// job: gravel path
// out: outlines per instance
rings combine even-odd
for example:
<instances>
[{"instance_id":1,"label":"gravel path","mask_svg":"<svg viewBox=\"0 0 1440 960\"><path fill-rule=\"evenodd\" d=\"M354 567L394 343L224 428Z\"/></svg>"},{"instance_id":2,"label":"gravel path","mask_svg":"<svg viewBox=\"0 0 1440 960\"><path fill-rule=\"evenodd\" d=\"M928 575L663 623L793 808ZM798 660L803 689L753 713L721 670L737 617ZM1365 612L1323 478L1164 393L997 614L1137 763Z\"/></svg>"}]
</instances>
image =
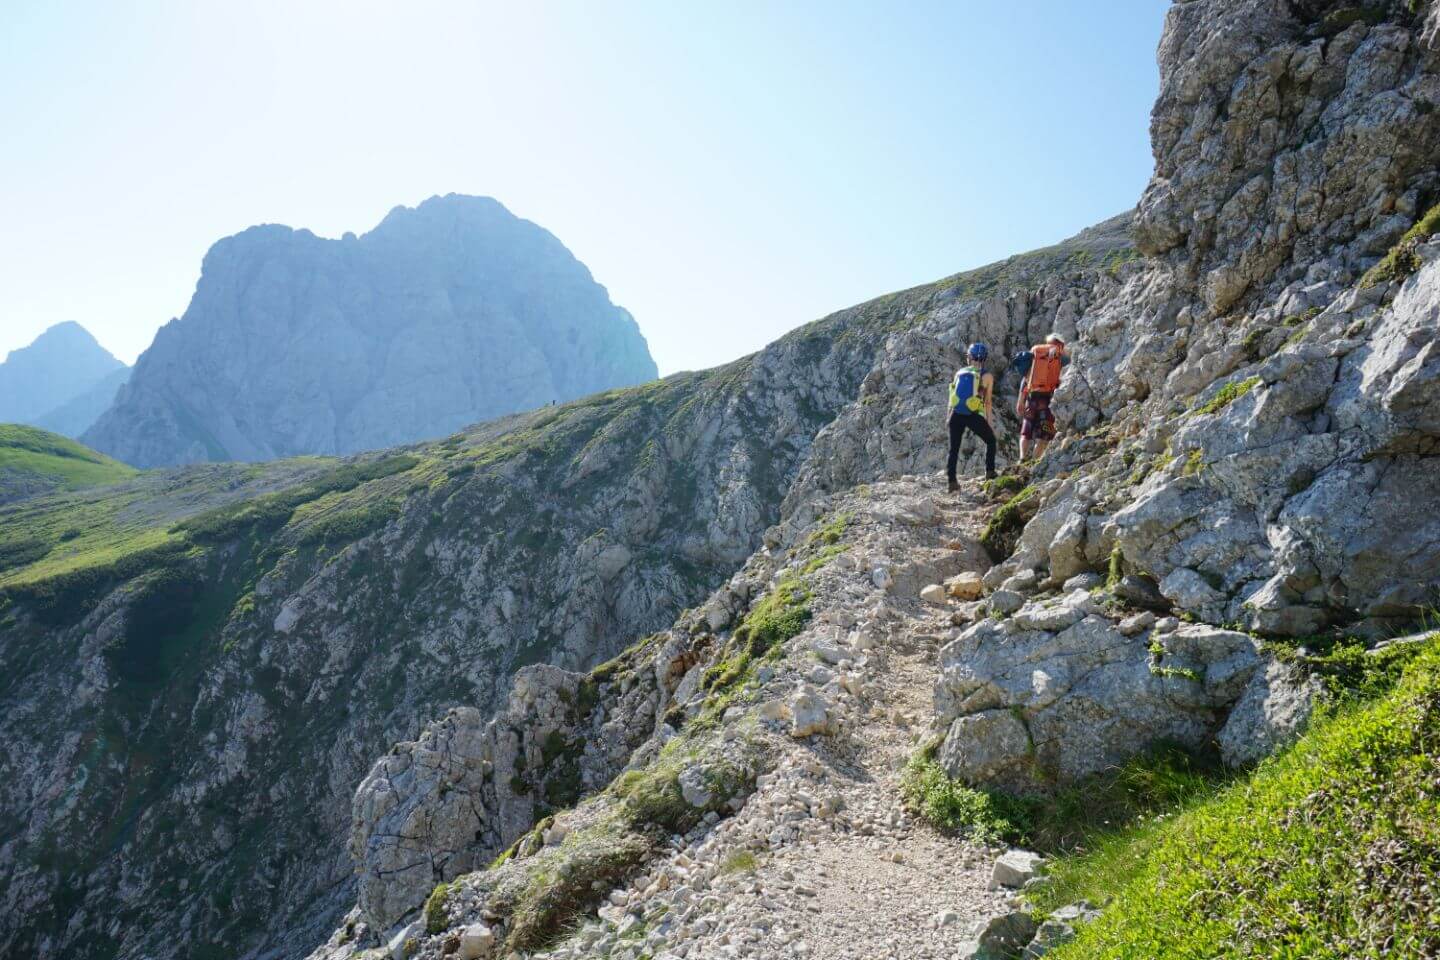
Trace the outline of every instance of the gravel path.
<instances>
[{"instance_id":1,"label":"gravel path","mask_svg":"<svg viewBox=\"0 0 1440 960\"><path fill-rule=\"evenodd\" d=\"M613 891L599 918L549 956L671 960L804 957L816 960L938 960L958 956L971 924L1007 911L1009 894L986 889L996 851L938 834L903 811L899 787L902 766L921 740L938 670L938 651L954 630L948 612L875 586L873 569L887 560L897 566L961 543L974 545L988 510L976 491L949 497L924 478L877 484L857 506L858 518L846 537L851 558L815 590L815 634L832 627L876 638L830 686L836 729L830 734L796 739L773 725L761 724L777 763L736 815L712 824L625 889ZM814 659L802 641L786 656L790 667L813 672L799 658Z\"/></svg>"}]
</instances>

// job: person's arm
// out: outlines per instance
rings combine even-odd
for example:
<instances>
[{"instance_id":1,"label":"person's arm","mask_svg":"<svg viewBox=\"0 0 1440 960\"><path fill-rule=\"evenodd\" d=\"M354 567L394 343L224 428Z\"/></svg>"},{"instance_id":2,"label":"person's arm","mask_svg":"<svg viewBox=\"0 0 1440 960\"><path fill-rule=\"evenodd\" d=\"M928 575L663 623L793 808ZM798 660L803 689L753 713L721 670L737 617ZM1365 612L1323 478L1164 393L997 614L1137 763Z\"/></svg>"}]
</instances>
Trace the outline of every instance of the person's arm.
<instances>
[{"instance_id":1,"label":"person's arm","mask_svg":"<svg viewBox=\"0 0 1440 960\"><path fill-rule=\"evenodd\" d=\"M1016 410L1017 417L1024 418L1024 405L1028 383L1028 376L1021 378L1020 386L1017 397Z\"/></svg>"},{"instance_id":2,"label":"person's arm","mask_svg":"<svg viewBox=\"0 0 1440 960\"><path fill-rule=\"evenodd\" d=\"M994 387L994 375L987 373L982 377L982 387L984 416L987 422L992 420L992 407Z\"/></svg>"}]
</instances>

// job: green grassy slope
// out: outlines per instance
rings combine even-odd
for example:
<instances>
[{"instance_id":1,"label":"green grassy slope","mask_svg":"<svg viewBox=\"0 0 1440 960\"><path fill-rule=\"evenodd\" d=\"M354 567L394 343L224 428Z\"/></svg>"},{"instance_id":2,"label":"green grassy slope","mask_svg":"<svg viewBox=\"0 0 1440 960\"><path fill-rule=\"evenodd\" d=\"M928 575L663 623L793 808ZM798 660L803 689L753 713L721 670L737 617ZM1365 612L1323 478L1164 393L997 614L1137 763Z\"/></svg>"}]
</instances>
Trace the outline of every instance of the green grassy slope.
<instances>
[{"instance_id":1,"label":"green grassy slope","mask_svg":"<svg viewBox=\"0 0 1440 960\"><path fill-rule=\"evenodd\" d=\"M0 502L21 495L58 488L71 489L117 483L136 474L136 470L60 435L29 426L17 424L0 424Z\"/></svg>"},{"instance_id":2,"label":"green grassy slope","mask_svg":"<svg viewBox=\"0 0 1440 960\"><path fill-rule=\"evenodd\" d=\"M1261 764L1251 775L1190 806L1171 818L1141 824L1086 855L1056 862L1042 908L1081 896L1115 899L1075 942L1049 955L1059 959L1252 957L1283 958L1435 957L1440 951L1440 633L1422 642L1397 684L1387 692L1340 707L1318 721L1300 743Z\"/></svg>"}]
</instances>

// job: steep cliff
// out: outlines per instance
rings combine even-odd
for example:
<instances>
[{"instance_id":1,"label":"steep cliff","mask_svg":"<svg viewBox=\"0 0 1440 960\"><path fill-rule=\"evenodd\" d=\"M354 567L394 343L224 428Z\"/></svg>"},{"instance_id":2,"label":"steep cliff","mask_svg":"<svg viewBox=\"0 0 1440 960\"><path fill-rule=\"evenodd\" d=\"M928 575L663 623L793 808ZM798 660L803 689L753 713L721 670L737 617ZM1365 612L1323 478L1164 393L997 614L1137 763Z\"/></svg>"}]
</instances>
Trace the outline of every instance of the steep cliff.
<instances>
[{"instance_id":1,"label":"steep cliff","mask_svg":"<svg viewBox=\"0 0 1440 960\"><path fill-rule=\"evenodd\" d=\"M443 436L477 421L653 379L657 372L637 325L554 236L487 198L452 195L429 199L414 209L397 207L370 233L331 240L281 226L258 226L219 242L207 254L194 296L184 315L161 329L112 408L85 434L85 443L136 466L147 467L230 459L251 461L306 454L343 454Z\"/></svg>"}]
</instances>

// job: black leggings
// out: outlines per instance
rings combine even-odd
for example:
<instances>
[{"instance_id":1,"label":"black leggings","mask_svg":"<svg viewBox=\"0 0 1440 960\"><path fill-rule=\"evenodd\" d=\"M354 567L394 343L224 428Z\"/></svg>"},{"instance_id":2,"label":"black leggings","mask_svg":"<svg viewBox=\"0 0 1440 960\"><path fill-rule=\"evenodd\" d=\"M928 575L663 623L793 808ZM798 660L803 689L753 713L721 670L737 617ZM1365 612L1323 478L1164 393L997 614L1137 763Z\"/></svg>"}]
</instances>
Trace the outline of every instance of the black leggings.
<instances>
[{"instance_id":1,"label":"black leggings","mask_svg":"<svg viewBox=\"0 0 1440 960\"><path fill-rule=\"evenodd\" d=\"M974 413L962 413L958 408L951 412L948 422L949 432L949 448L946 466L948 479L952 481L956 479L957 460L962 439L967 429L980 438L986 445L986 473L995 473L997 445L994 433L989 423L982 415Z\"/></svg>"}]
</instances>

